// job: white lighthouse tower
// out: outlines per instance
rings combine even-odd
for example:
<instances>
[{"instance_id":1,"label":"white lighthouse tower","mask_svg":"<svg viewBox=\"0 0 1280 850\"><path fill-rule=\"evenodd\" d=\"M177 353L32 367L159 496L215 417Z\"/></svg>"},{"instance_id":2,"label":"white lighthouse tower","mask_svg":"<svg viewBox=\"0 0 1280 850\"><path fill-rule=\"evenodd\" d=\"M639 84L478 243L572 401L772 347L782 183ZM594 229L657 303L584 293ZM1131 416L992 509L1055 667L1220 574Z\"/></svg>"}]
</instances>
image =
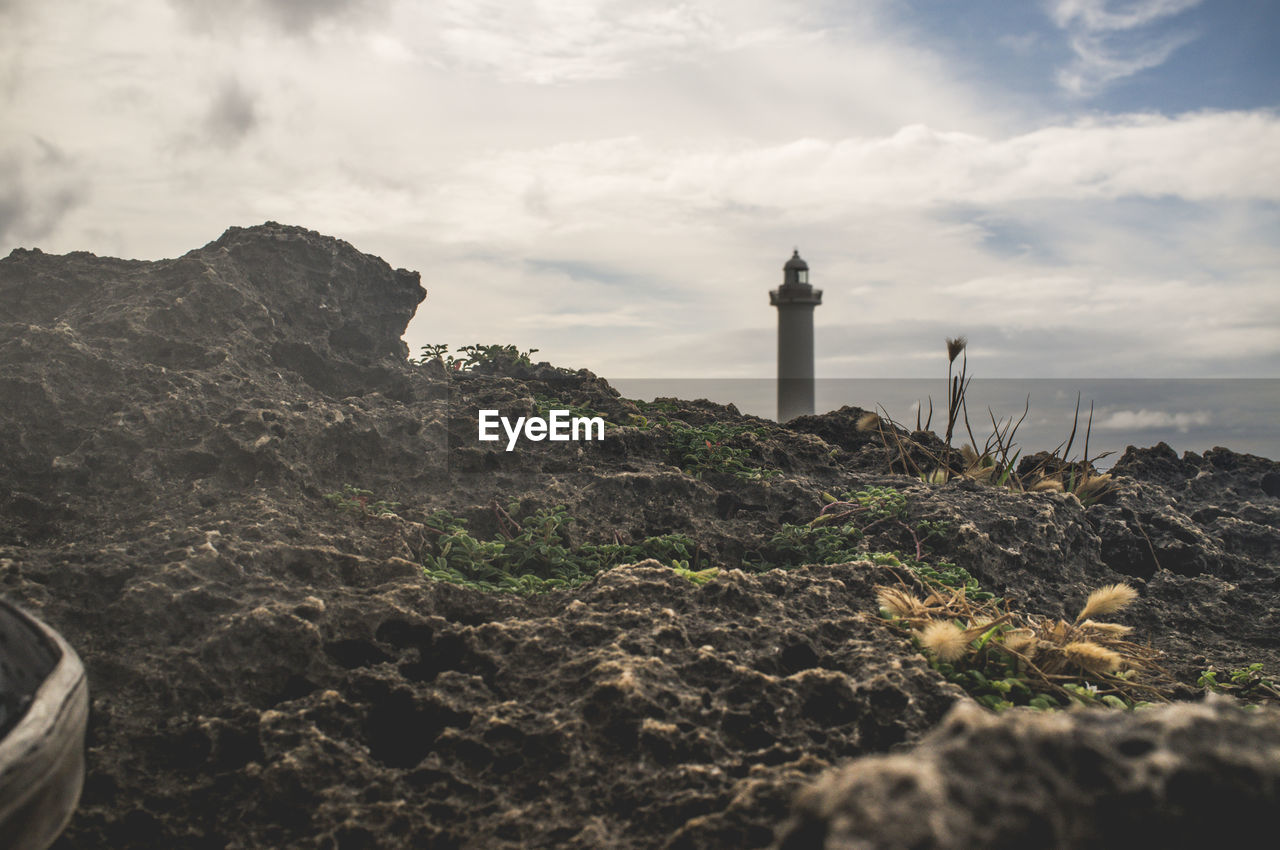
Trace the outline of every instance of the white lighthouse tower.
<instances>
[{"instance_id":1,"label":"white lighthouse tower","mask_svg":"<svg viewBox=\"0 0 1280 850\"><path fill-rule=\"evenodd\" d=\"M814 289L809 282L809 268L796 249L784 266L784 280L782 286L770 292L770 303L778 308L778 369L777 373L778 421L785 422L796 417L814 412L814 339L813 320L814 308L821 303L822 291Z\"/></svg>"}]
</instances>

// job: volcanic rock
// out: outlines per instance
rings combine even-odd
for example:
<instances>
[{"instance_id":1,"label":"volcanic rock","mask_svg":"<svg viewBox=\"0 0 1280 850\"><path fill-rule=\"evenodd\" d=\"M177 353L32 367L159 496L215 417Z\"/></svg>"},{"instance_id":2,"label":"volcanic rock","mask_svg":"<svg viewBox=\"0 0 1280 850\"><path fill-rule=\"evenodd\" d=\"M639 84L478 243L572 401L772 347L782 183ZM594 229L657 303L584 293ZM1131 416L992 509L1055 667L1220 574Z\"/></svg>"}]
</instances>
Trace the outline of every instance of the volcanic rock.
<instances>
[{"instance_id":1,"label":"volcanic rock","mask_svg":"<svg viewBox=\"0 0 1280 850\"><path fill-rule=\"evenodd\" d=\"M1251 714L1229 700L1213 699L1200 705L1180 704L1127 715L1103 712L1041 714L1014 712L999 718L968 703L957 706L940 727L909 753L866 757L829 773L804 791L777 847L781 850L805 848L874 848L886 850L927 847L951 850L980 847L1204 847L1229 835L1241 838L1274 834L1280 822L1274 803L1280 787L1280 713L1273 708Z\"/></svg>"},{"instance_id":2,"label":"volcanic rock","mask_svg":"<svg viewBox=\"0 0 1280 850\"><path fill-rule=\"evenodd\" d=\"M873 759L852 787L882 788L881 758L913 758L947 782L923 788L943 824L965 823L965 797L946 789L986 768L980 733L1000 753L1045 740L1049 759L1120 765L1131 739L1186 767L1189 785L1256 772L1259 805L1276 802L1276 782L1238 742L1248 733L1268 741L1276 716L1190 704L1166 713L967 716L963 755L937 761L938 741L913 750L965 696L877 614L875 586L897 580L890 552L952 562L1025 610L1071 619L1094 587L1126 580L1141 593L1124 620L1162 652L1178 699L1199 699L1198 672L1257 664L1280 672L1279 463L1222 450L1178 458L1164 447L1131 450L1114 466L1115 488L1088 507L1068 493L1014 493L966 481L932 486L902 473L904 461L936 450L935 435L900 433L891 447L855 425L866 411L852 408L779 426L709 402L626 400L593 373L495 356L466 369L408 361L401 335L424 295L417 276L306 229L273 224L237 229L175 260L143 262L17 250L0 264L0 593L58 629L84 658L93 701L85 793L59 848L768 847L778 839L797 791L818 779L785 833L788 848L840 833L846 781L819 777L854 758ZM427 577L446 510L480 540L500 540L521 520L563 506L567 516L547 546L631 545L678 533L696 544L685 570L651 560L615 565L580 586L531 595L489 592ZM888 487L906 497L903 515L869 524L846 561L775 568L779 533L814 519L831 494ZM1028 782L1027 814L1001 819L1000 834L1016 844L1110 800L1119 779L1072 773L1087 800L1044 792L1043 763L1007 758L997 766L1012 788ZM596 412L610 423L604 442L503 444L477 441L478 409L528 416L551 403ZM1147 820L1204 815L1218 798L1141 791L1122 798ZM740 465L693 466L673 424L733 427L705 450ZM1161 730L1193 718L1198 740ZM1087 824L1057 846L1094 840Z\"/></svg>"}]
</instances>

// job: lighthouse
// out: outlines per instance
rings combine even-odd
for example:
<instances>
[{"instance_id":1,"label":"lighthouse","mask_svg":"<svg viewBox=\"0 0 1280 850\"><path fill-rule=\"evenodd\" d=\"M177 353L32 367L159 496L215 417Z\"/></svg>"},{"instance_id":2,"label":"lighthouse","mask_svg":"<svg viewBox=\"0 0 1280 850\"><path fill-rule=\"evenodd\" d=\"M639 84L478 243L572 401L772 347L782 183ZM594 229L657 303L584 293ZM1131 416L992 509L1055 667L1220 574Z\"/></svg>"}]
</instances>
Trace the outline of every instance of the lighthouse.
<instances>
[{"instance_id":1,"label":"lighthouse","mask_svg":"<svg viewBox=\"0 0 1280 850\"><path fill-rule=\"evenodd\" d=\"M778 309L778 352L777 369L778 421L785 422L798 416L814 413L814 341L813 320L814 308L821 303L822 291L814 289L809 282L809 266L799 255L797 249L783 267L785 280L778 289L770 291L770 303Z\"/></svg>"}]
</instances>

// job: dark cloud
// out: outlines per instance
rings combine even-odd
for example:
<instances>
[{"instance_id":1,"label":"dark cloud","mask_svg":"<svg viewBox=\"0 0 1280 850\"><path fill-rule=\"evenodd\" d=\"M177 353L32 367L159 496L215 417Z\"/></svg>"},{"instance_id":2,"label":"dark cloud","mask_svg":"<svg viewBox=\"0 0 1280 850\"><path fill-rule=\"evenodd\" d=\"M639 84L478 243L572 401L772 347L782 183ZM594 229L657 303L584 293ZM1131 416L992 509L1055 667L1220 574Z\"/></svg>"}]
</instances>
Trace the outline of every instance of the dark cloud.
<instances>
[{"instance_id":1,"label":"dark cloud","mask_svg":"<svg viewBox=\"0 0 1280 850\"><path fill-rule=\"evenodd\" d=\"M236 30L251 18L263 19L290 34L302 36L309 34L318 23L330 19L354 17L371 12L377 12L385 7L385 0L231 0L221 3L210 3L206 0L169 0L197 28L204 31ZM0 0L2 4L12 0Z\"/></svg>"},{"instance_id":2,"label":"dark cloud","mask_svg":"<svg viewBox=\"0 0 1280 850\"><path fill-rule=\"evenodd\" d=\"M286 30L298 32L307 32L322 19L337 16L368 4L362 0L258 0L259 5Z\"/></svg>"},{"instance_id":3,"label":"dark cloud","mask_svg":"<svg viewBox=\"0 0 1280 850\"><path fill-rule=\"evenodd\" d=\"M208 138L220 147L229 148L236 146L255 129L259 122L255 96L236 79L230 79L223 82L213 100L205 117L204 126Z\"/></svg>"},{"instance_id":4,"label":"dark cloud","mask_svg":"<svg viewBox=\"0 0 1280 850\"><path fill-rule=\"evenodd\" d=\"M76 171L74 162L65 152L46 140L35 138L32 143L0 151L0 246L13 247L25 241L42 239L54 231L69 213L84 203L88 195L88 184Z\"/></svg>"},{"instance_id":5,"label":"dark cloud","mask_svg":"<svg viewBox=\"0 0 1280 850\"><path fill-rule=\"evenodd\" d=\"M10 232L17 229L26 201L22 187L14 185L10 174L4 164L0 164L0 243L7 243Z\"/></svg>"},{"instance_id":6,"label":"dark cloud","mask_svg":"<svg viewBox=\"0 0 1280 850\"><path fill-rule=\"evenodd\" d=\"M35 136L33 140L39 151L38 161L43 164L54 166L67 166L71 164L71 158L60 148L47 140L40 137Z\"/></svg>"}]
</instances>

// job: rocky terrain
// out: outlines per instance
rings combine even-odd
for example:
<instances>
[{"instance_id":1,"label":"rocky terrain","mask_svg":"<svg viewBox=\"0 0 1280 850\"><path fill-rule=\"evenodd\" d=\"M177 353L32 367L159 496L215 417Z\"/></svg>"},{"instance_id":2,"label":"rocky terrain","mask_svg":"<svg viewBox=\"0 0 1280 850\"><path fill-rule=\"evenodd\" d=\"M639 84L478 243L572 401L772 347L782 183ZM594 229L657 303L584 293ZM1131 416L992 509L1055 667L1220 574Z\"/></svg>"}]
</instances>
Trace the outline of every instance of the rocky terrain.
<instances>
[{"instance_id":1,"label":"rocky terrain","mask_svg":"<svg viewBox=\"0 0 1280 850\"><path fill-rule=\"evenodd\" d=\"M54 625L82 655L90 680L89 770L80 808L56 848L777 848L1186 846L1280 827L1280 713L1253 690L1254 711L1197 685L1202 670L1280 669L1280 463L1220 449L1178 457L1165 446L1129 450L1113 467L1113 488L1089 506L1068 492L1016 493L965 480L935 486L901 473L902 463L852 407L778 426L702 400L636 404L596 377L490 349L461 364L411 362L400 335L426 295L416 275L311 231L271 223L238 229L173 261L143 262L17 249L0 266L0 594ZM1140 597L1117 618L1161 654L1168 707L992 712L980 707L878 612L876 586L894 585L912 558L955 565L1019 609L1071 620L1093 588L1127 581ZM603 442L478 442L477 410L529 416L551 404L598 414L610 423ZM865 516L836 561L788 544L831 501L824 493L894 509ZM501 577L478 569L519 555L538 568L524 594L484 590ZM906 453L936 445L936 437L902 433ZM590 553L599 572L564 565Z\"/></svg>"}]
</instances>

